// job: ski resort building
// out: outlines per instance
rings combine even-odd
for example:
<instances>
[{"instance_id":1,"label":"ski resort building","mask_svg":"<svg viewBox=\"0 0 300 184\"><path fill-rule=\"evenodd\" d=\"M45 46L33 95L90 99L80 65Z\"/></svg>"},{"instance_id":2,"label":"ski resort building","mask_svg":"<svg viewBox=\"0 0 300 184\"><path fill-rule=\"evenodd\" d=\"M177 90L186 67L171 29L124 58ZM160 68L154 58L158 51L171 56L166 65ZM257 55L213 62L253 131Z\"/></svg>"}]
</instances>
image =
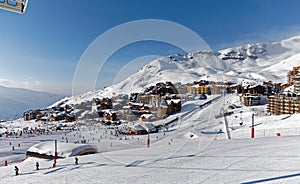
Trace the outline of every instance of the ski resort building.
<instances>
[{"instance_id":1,"label":"ski resort building","mask_svg":"<svg viewBox=\"0 0 300 184\"><path fill-rule=\"evenodd\" d=\"M288 85L293 85L294 81L293 81L295 77L296 77L300 70L300 66L295 66L297 67L293 67L293 70L288 72L287 79L288 77Z\"/></svg>"},{"instance_id":2,"label":"ski resort building","mask_svg":"<svg viewBox=\"0 0 300 184\"><path fill-rule=\"evenodd\" d=\"M206 86L197 84L192 86L187 86L187 92L194 95L205 94L211 94L211 90L209 86Z\"/></svg>"},{"instance_id":3,"label":"ski resort building","mask_svg":"<svg viewBox=\"0 0 300 184\"><path fill-rule=\"evenodd\" d=\"M179 99L172 99L170 100L163 100L160 105L157 111L157 117L162 118L164 118L172 114L181 110L181 100Z\"/></svg>"},{"instance_id":4,"label":"ski resort building","mask_svg":"<svg viewBox=\"0 0 300 184\"><path fill-rule=\"evenodd\" d=\"M268 99L267 113L268 112L275 115L288 114L300 113L300 94L290 93L286 94L276 94L272 96L271 95Z\"/></svg>"},{"instance_id":5,"label":"ski resort building","mask_svg":"<svg viewBox=\"0 0 300 184\"><path fill-rule=\"evenodd\" d=\"M252 95L248 93L243 97L244 99L244 105L246 106L250 106L261 105L261 96L257 95Z\"/></svg>"},{"instance_id":6,"label":"ski resort building","mask_svg":"<svg viewBox=\"0 0 300 184\"><path fill-rule=\"evenodd\" d=\"M294 79L293 77L294 89L294 93L299 94L300 94L300 73L296 75Z\"/></svg>"},{"instance_id":7,"label":"ski resort building","mask_svg":"<svg viewBox=\"0 0 300 184\"><path fill-rule=\"evenodd\" d=\"M263 95L268 95L268 100L267 111L272 114L278 115L283 114L291 114L299 112L298 108L299 104L300 83L300 74L299 72L300 66L298 67L294 67L292 71L288 72L288 80L286 84L277 83L273 84L271 81L265 82L264 81L262 85L258 84L245 83L242 88L243 100L245 106L260 105L263 100ZM286 93L279 92L285 90L286 88L291 87L292 84L294 84L294 91L289 89Z\"/></svg>"},{"instance_id":8,"label":"ski resort building","mask_svg":"<svg viewBox=\"0 0 300 184\"><path fill-rule=\"evenodd\" d=\"M289 91L286 93L279 93L268 97L268 102L267 111L270 113L275 115L288 114L300 113L300 76L299 69L300 71L300 66L296 66L298 67L293 67L292 71L288 72L288 79L287 83L284 87L290 87L288 86L294 85L294 91Z\"/></svg>"}]
</instances>

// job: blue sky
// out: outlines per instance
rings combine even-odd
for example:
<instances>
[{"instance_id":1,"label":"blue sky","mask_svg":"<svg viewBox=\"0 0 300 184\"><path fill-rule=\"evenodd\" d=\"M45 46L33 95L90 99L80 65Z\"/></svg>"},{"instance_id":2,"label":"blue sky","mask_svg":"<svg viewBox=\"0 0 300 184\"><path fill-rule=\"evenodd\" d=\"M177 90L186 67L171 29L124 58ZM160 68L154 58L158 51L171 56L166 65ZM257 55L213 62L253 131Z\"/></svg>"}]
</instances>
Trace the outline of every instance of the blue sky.
<instances>
[{"instance_id":1,"label":"blue sky","mask_svg":"<svg viewBox=\"0 0 300 184\"><path fill-rule=\"evenodd\" d=\"M0 39L0 85L13 86L69 95L72 91L72 82L77 63L86 49L99 35L112 28L126 22L142 19L160 19L172 21L183 25L199 34L214 51L251 42L273 42L300 33L300 1L294 0L193 0L182 1L176 0L171 1L153 0L129 0L125 1L109 0L88 0L84 1L76 0L29 0L26 13L22 15L0 9L0 26L1 30ZM113 77L129 60L146 55L168 55L180 52L177 48L167 44L148 41L129 45L113 55L105 65L108 69L113 68L117 71L102 72L97 83L97 88L109 85L113 81Z\"/></svg>"}]
</instances>

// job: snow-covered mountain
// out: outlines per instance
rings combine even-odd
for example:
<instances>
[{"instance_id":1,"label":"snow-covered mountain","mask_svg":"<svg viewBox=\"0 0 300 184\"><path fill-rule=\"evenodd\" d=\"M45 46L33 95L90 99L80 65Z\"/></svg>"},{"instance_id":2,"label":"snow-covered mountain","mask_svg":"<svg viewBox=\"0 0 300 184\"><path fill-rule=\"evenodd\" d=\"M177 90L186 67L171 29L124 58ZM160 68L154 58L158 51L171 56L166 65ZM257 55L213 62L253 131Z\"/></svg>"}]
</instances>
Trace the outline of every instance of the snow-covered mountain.
<instances>
[{"instance_id":1,"label":"snow-covered mountain","mask_svg":"<svg viewBox=\"0 0 300 184\"><path fill-rule=\"evenodd\" d=\"M222 50L218 52L221 54L217 57L224 61L225 65L224 76L227 80L231 80L235 79L239 80L248 79L258 81L263 81L270 80L274 82L278 82L285 83L287 78L287 72L291 70L295 66L300 66L300 36L296 36L279 42L275 42L270 44L249 44L244 46Z\"/></svg>"},{"instance_id":2,"label":"snow-covered mountain","mask_svg":"<svg viewBox=\"0 0 300 184\"><path fill-rule=\"evenodd\" d=\"M90 92L70 98L67 98L69 103L79 103L90 100L96 96L101 96L108 97L114 94L127 94L131 92L142 92L147 86L154 85L159 82L163 82L170 81L174 83L178 82L185 83L190 83L194 81L205 80L222 81L226 80L240 83L244 80L256 82L269 81L285 83L287 78L287 72L291 70L295 66L300 66L300 35L282 41L271 43L263 43L249 44L233 48L230 48L219 51L198 51L184 55L179 54L160 58L154 60L142 68L136 73L130 76L121 82L106 88L102 90Z\"/></svg>"},{"instance_id":3,"label":"snow-covered mountain","mask_svg":"<svg viewBox=\"0 0 300 184\"><path fill-rule=\"evenodd\" d=\"M43 92L39 92L25 89L17 88L9 88L1 86L0 87L0 119L3 120L10 119L22 116L25 111L32 109L46 108L46 107L63 98L63 96L61 95L47 93Z\"/></svg>"}]
</instances>

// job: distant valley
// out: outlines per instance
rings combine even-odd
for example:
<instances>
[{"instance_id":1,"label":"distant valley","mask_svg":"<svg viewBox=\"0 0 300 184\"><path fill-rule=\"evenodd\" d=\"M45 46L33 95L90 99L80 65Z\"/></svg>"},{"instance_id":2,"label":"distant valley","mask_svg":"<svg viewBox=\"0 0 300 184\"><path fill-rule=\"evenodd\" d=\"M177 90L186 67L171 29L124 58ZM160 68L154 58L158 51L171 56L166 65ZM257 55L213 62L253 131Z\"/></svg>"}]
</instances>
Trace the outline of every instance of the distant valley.
<instances>
[{"instance_id":1,"label":"distant valley","mask_svg":"<svg viewBox=\"0 0 300 184\"><path fill-rule=\"evenodd\" d=\"M11 88L0 86L0 120L6 120L18 118L23 116L23 112L24 112L30 109L36 109L45 108L57 101L63 98L64 96L56 94L54 94L43 92L39 92L25 89L17 88Z\"/></svg>"}]
</instances>

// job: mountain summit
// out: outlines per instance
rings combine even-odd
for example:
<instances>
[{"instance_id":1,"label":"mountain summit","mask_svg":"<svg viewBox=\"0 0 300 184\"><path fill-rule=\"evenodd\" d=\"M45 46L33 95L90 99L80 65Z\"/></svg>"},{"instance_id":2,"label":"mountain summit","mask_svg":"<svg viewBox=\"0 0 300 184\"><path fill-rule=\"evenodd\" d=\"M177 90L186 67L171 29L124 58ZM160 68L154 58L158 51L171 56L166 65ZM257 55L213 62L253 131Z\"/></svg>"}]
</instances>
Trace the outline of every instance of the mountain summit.
<instances>
[{"instance_id":1,"label":"mountain summit","mask_svg":"<svg viewBox=\"0 0 300 184\"><path fill-rule=\"evenodd\" d=\"M249 44L237 47L222 50L214 52L212 51L198 51L184 55L179 54L160 58L153 61L146 65L136 73L132 75L123 81L104 90L107 92L112 91L116 93L127 93L133 90L140 91L146 86L152 85L158 82L164 82L168 81L186 83L192 82L198 80L225 80L229 81L240 82L245 79L259 81L271 80L275 82L280 82L284 83L286 80L286 74L294 66L300 65L300 36L296 36L291 38L277 42L266 44L268 43L263 43Z\"/></svg>"},{"instance_id":2,"label":"mountain summit","mask_svg":"<svg viewBox=\"0 0 300 184\"><path fill-rule=\"evenodd\" d=\"M68 103L80 103L83 101L89 101L96 97L109 97L118 94L127 94L131 92L142 92L147 87L155 84L159 82L163 82L170 81L174 83L180 82L183 83L190 83L194 81L204 80L221 81L230 81L240 83L244 80L251 80L256 82L269 81L285 83L287 72L295 66L300 66L300 35L277 42L271 43L262 43L250 44L218 51L198 51L184 55L178 54L159 58L152 61L143 67L136 73L128 77L121 82L101 90L90 92L67 99Z\"/></svg>"}]
</instances>

